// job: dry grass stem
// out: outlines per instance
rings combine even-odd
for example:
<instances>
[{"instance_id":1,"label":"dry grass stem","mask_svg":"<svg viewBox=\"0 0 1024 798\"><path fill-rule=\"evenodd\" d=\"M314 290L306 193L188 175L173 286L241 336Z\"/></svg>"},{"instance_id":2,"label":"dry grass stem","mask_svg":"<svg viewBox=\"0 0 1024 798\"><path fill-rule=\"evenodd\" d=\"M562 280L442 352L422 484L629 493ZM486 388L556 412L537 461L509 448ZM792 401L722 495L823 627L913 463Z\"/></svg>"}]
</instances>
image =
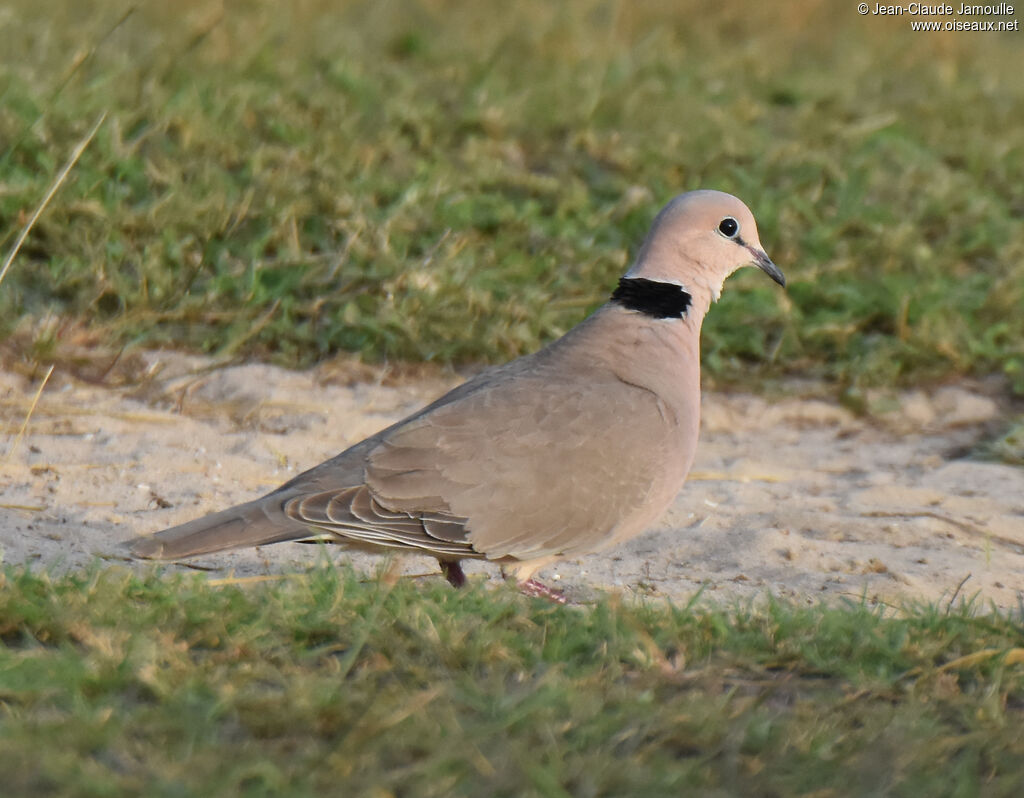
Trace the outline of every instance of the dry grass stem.
<instances>
[{"instance_id":1,"label":"dry grass stem","mask_svg":"<svg viewBox=\"0 0 1024 798\"><path fill-rule=\"evenodd\" d=\"M34 397L23 422L12 445L5 458L6 462L11 460L20 442L24 435L34 410L49 379L55 368L52 364L43 379Z\"/></svg>"},{"instance_id":2,"label":"dry grass stem","mask_svg":"<svg viewBox=\"0 0 1024 798\"><path fill-rule=\"evenodd\" d=\"M62 169L31 217L19 235L0 269L0 282L1 284L13 261L31 230L53 197L59 189L86 148L95 136L107 115L104 110L88 133L75 147L70 158Z\"/></svg>"}]
</instances>

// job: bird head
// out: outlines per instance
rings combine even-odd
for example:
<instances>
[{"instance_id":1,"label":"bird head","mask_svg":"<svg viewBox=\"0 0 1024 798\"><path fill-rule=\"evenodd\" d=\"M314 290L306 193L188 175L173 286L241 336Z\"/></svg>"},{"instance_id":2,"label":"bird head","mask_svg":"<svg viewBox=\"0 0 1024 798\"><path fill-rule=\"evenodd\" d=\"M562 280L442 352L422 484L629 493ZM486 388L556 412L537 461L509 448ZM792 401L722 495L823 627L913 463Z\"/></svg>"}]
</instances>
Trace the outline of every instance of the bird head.
<instances>
[{"instance_id":1,"label":"bird head","mask_svg":"<svg viewBox=\"0 0 1024 798\"><path fill-rule=\"evenodd\" d=\"M756 265L782 287L786 284L784 275L766 254L759 240L756 223L751 212L742 201L726 193L710 190L698 190L677 196L658 214L635 262L625 277L680 285L690 293L701 292L709 295L708 302L718 299L724 280L740 267Z\"/></svg>"}]
</instances>

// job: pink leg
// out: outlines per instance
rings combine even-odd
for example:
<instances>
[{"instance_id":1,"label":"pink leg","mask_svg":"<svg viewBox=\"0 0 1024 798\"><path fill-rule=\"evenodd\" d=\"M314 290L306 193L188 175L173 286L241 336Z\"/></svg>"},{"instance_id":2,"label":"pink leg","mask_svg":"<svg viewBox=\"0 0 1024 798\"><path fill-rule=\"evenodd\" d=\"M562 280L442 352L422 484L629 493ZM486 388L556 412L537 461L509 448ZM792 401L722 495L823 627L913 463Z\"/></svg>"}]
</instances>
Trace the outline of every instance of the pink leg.
<instances>
[{"instance_id":1,"label":"pink leg","mask_svg":"<svg viewBox=\"0 0 1024 798\"><path fill-rule=\"evenodd\" d=\"M567 599L562 591L550 587L535 579L528 579L518 584L520 592L527 596L545 599L558 604L567 604Z\"/></svg>"}]
</instances>

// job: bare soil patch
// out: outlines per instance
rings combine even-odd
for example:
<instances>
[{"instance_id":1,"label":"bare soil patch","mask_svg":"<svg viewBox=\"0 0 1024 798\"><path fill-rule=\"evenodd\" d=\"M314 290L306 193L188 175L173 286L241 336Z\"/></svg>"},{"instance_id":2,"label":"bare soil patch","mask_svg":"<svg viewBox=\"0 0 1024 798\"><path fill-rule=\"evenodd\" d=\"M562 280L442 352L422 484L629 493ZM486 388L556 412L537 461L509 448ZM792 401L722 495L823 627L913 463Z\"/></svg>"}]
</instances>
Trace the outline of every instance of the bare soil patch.
<instances>
[{"instance_id":1,"label":"bare soil patch","mask_svg":"<svg viewBox=\"0 0 1024 798\"><path fill-rule=\"evenodd\" d=\"M685 600L701 588L712 598L744 598L768 593L808 600L844 596L896 603L977 594L1003 608L1017 606L1024 587L1024 468L979 460L966 454L1003 413L999 400L974 387L954 386L893 395L890 412L862 419L832 401L706 392L701 446L691 479L657 527L623 547L562 563L540 575L581 595L594 588ZM55 378L44 392L14 455L0 461L0 543L4 563L63 569L83 567L98 557L121 559L115 544L257 496L408 413L460 381L456 375L389 380L387 371L322 368L299 373L259 364L209 370L207 360L166 353L144 355L152 377L133 387L111 388ZM237 576L301 571L324 557L323 547L283 544L203 558L192 564ZM8 372L0 376L0 417L8 453L39 384ZM392 566L408 574L437 570L429 558L404 558ZM331 548L329 554L373 570L382 560ZM470 563L469 575L497 575L495 566Z\"/></svg>"}]
</instances>

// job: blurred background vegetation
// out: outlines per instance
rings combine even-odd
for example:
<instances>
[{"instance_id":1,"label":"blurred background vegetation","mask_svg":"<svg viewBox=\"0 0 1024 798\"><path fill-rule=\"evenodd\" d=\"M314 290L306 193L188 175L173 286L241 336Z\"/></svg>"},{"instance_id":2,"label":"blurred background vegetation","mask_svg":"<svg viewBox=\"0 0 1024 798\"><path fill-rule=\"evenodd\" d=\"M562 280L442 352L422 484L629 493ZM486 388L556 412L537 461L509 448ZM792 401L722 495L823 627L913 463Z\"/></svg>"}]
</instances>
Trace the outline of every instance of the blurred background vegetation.
<instances>
[{"instance_id":1,"label":"blurred background vegetation","mask_svg":"<svg viewBox=\"0 0 1024 798\"><path fill-rule=\"evenodd\" d=\"M302 365L344 350L379 359L468 363L502 361L562 334L608 295L662 203L680 191L709 186L739 194L759 219L761 241L791 281L785 293L752 270L734 277L705 325L705 369L712 379L753 383L788 374L823 377L841 386L932 381L963 375L1003 375L1016 392L1024 392L1024 92L1021 33L911 33L907 19L861 17L851 1L731 6L706 0L521 2L501 6L449 0L123 3L58 0L12 0L0 7L0 253L6 254L69 154L103 112L106 121L29 237L0 288L0 336L23 357L54 358L64 336L106 345L172 346Z\"/></svg>"}]
</instances>

